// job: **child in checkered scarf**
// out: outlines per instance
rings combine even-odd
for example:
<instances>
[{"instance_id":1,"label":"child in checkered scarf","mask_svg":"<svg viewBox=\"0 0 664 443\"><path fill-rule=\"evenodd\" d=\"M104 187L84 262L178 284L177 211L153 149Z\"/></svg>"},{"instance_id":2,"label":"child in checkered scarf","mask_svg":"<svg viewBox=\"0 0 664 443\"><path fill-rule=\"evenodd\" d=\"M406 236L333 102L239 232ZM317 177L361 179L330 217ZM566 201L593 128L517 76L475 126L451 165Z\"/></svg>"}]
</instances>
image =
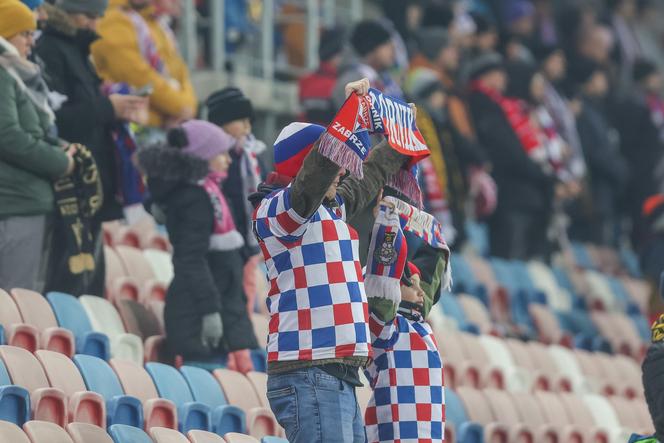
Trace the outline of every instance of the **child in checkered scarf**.
<instances>
[{"instance_id":1,"label":"child in checkered scarf","mask_svg":"<svg viewBox=\"0 0 664 443\"><path fill-rule=\"evenodd\" d=\"M417 442L421 441L442 442L444 437L445 405L443 388L444 384L442 362L432 330L425 320L432 305L437 302L441 281L444 277L448 259L447 251L435 248L424 242L411 261L406 262L407 248L396 209L384 200L380 204L373 232L365 280L370 313L370 328L373 350L373 359L364 371L374 392L364 413L368 443L405 442Z\"/></svg>"}]
</instances>

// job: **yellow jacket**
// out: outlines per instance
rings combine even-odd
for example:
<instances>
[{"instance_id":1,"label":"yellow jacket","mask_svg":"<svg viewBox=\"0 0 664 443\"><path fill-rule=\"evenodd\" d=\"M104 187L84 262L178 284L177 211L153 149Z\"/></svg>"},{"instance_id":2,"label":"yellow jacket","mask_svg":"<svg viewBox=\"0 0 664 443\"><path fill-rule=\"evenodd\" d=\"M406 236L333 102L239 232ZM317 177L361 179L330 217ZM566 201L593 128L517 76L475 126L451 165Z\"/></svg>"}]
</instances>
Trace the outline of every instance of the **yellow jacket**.
<instances>
[{"instance_id":1,"label":"yellow jacket","mask_svg":"<svg viewBox=\"0 0 664 443\"><path fill-rule=\"evenodd\" d=\"M124 82L136 88L140 88L150 84L154 88L150 100L150 109L149 126L163 126L168 119L180 117L184 114L194 114L197 106L196 95L190 80L188 70L175 45L161 27L156 18L152 6L139 11L149 28L152 39L168 73L167 78L151 67L140 52L137 33L132 21L126 13L128 0L110 0L110 6L103 18L98 22L97 31L101 38L94 43L91 48L92 56L98 73L102 79L114 82Z\"/></svg>"}]
</instances>

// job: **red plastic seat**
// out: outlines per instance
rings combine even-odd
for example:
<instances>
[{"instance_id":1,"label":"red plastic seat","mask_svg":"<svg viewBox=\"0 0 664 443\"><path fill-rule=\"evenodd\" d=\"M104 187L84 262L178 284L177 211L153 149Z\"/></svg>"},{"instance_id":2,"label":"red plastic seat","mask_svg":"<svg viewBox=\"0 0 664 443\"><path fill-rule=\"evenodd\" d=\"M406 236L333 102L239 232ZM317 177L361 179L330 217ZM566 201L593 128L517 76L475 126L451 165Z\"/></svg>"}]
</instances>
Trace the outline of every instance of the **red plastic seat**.
<instances>
[{"instance_id":1,"label":"red plastic seat","mask_svg":"<svg viewBox=\"0 0 664 443\"><path fill-rule=\"evenodd\" d=\"M591 413L582 398L572 393L560 393L559 397L566 410L569 417L574 424L586 430L586 432L592 442L604 442L608 443L610 440L609 435L606 429L600 428L595 425L595 421ZM611 424L612 426L618 424Z\"/></svg>"},{"instance_id":2,"label":"red plastic seat","mask_svg":"<svg viewBox=\"0 0 664 443\"><path fill-rule=\"evenodd\" d=\"M165 299L167 289L165 285L157 281L153 269L140 250L129 246L119 245L115 250L126 269L128 274L138 282L140 290L140 296L141 300L157 299L161 301Z\"/></svg>"},{"instance_id":3,"label":"red plastic seat","mask_svg":"<svg viewBox=\"0 0 664 443\"><path fill-rule=\"evenodd\" d=\"M571 344L571 338L563 332L557 319L549 308L543 304L531 303L528 308L538 333L540 341L547 344L564 344L568 346Z\"/></svg>"},{"instance_id":4,"label":"red plastic seat","mask_svg":"<svg viewBox=\"0 0 664 443\"><path fill-rule=\"evenodd\" d=\"M143 404L145 429L148 430L153 427L163 427L171 429L178 429L177 413L176 407L171 401L160 398L156 388L150 376L144 368L128 360L123 360L113 359L109 362L116 373L125 393L138 398Z\"/></svg>"},{"instance_id":5,"label":"red plastic seat","mask_svg":"<svg viewBox=\"0 0 664 443\"><path fill-rule=\"evenodd\" d=\"M569 377L562 375L558 372L558 367L550 354L546 345L538 342L528 342L527 348L532 360L535 364L536 368L546 375L551 382L551 390L562 392L568 392L572 390L573 384Z\"/></svg>"},{"instance_id":6,"label":"red plastic seat","mask_svg":"<svg viewBox=\"0 0 664 443\"><path fill-rule=\"evenodd\" d=\"M72 360L62 354L51 351L40 350L35 353L45 372L51 387L59 389L64 392L68 399L69 422L87 423L106 429L106 414L105 401L100 394L87 390L84 380Z\"/></svg>"},{"instance_id":7,"label":"red plastic seat","mask_svg":"<svg viewBox=\"0 0 664 443\"><path fill-rule=\"evenodd\" d=\"M588 380L595 385L595 391L607 396L615 394L617 391L617 387L614 381L607 378L603 369L599 364L593 353L579 348L573 350L583 372ZM614 368L612 368L607 372L615 372Z\"/></svg>"},{"instance_id":8,"label":"red plastic seat","mask_svg":"<svg viewBox=\"0 0 664 443\"><path fill-rule=\"evenodd\" d=\"M482 374L482 387L492 387L504 389L505 385L505 374L501 368L492 364L483 346L479 341L477 336L469 333L459 333L462 349L468 360L481 368Z\"/></svg>"},{"instance_id":9,"label":"red plastic seat","mask_svg":"<svg viewBox=\"0 0 664 443\"><path fill-rule=\"evenodd\" d=\"M73 442L69 434L61 427L53 423L44 421L35 421L26 422L23 426L23 429L32 443L73 443Z\"/></svg>"},{"instance_id":10,"label":"red plastic seat","mask_svg":"<svg viewBox=\"0 0 664 443\"><path fill-rule=\"evenodd\" d=\"M22 318L24 322L33 326L40 332L40 348L60 352L70 357L74 356L75 348L75 341L72 332L58 326L57 320L47 299L37 292L16 288L11 290L11 295L19 310Z\"/></svg>"},{"instance_id":11,"label":"red plastic seat","mask_svg":"<svg viewBox=\"0 0 664 443\"><path fill-rule=\"evenodd\" d=\"M9 294L0 288L0 324L4 327L7 344L23 348L33 352L39 347L39 332L34 326L24 323L17 306Z\"/></svg>"},{"instance_id":12,"label":"red plastic seat","mask_svg":"<svg viewBox=\"0 0 664 443\"><path fill-rule=\"evenodd\" d=\"M4 421L0 421L0 442L23 443L30 443L30 439L28 437L23 431L22 429L13 423Z\"/></svg>"},{"instance_id":13,"label":"red plastic seat","mask_svg":"<svg viewBox=\"0 0 664 443\"><path fill-rule=\"evenodd\" d=\"M182 434L175 430L161 427L153 427L148 431L151 437L155 443L189 443L189 440Z\"/></svg>"},{"instance_id":14,"label":"red plastic seat","mask_svg":"<svg viewBox=\"0 0 664 443\"><path fill-rule=\"evenodd\" d=\"M127 332L139 336L144 342L144 354L146 362L153 361L160 361L160 357L165 341L165 335L161 324L153 312L149 310L143 305L133 300L127 299L116 300L116 307Z\"/></svg>"},{"instance_id":15,"label":"red plastic seat","mask_svg":"<svg viewBox=\"0 0 664 443\"><path fill-rule=\"evenodd\" d=\"M465 294L459 294L457 297L458 301L462 308L468 321L477 326L481 334L491 334L495 332L495 330L489 313L484 305L479 299Z\"/></svg>"},{"instance_id":16,"label":"red plastic seat","mask_svg":"<svg viewBox=\"0 0 664 443\"><path fill-rule=\"evenodd\" d=\"M213 373L217 380L220 384L229 403L242 409L246 413L248 432L253 436L259 438L272 435L278 435L280 429L274 416L270 410L262 405L260 400L250 381L241 373L225 369L217 369Z\"/></svg>"},{"instance_id":17,"label":"red plastic seat","mask_svg":"<svg viewBox=\"0 0 664 443\"><path fill-rule=\"evenodd\" d=\"M112 300L127 298L135 300L139 299L140 293L139 286L135 279L129 276L125 267L114 249L108 246L104 246L104 251L106 270L105 279L106 293L106 297Z\"/></svg>"},{"instance_id":18,"label":"red plastic seat","mask_svg":"<svg viewBox=\"0 0 664 443\"><path fill-rule=\"evenodd\" d=\"M31 393L32 419L52 422L62 427L67 423L66 395L59 389L51 387L42 367L39 362L31 353L24 349L6 345L0 347L0 356L8 372L13 384L23 387Z\"/></svg>"},{"instance_id":19,"label":"red plastic seat","mask_svg":"<svg viewBox=\"0 0 664 443\"><path fill-rule=\"evenodd\" d=\"M556 443L556 434L549 430L549 432L538 436L531 427L523 422L515 406L512 398L508 392L494 389L485 389L483 393L492 412L495 421L505 425L508 429L510 441L514 441L536 443L542 443L549 442Z\"/></svg>"},{"instance_id":20,"label":"red plastic seat","mask_svg":"<svg viewBox=\"0 0 664 443\"><path fill-rule=\"evenodd\" d=\"M199 430L193 430L189 431L187 435L191 443L226 443L223 438L216 434L205 431Z\"/></svg>"},{"instance_id":21,"label":"red plastic seat","mask_svg":"<svg viewBox=\"0 0 664 443\"><path fill-rule=\"evenodd\" d=\"M103 428L86 423L69 423L66 428L74 443L113 443L113 441Z\"/></svg>"},{"instance_id":22,"label":"red plastic seat","mask_svg":"<svg viewBox=\"0 0 664 443\"><path fill-rule=\"evenodd\" d=\"M534 359L527 344L517 339L511 339L507 338L505 342L517 367L525 368L532 375L532 381L531 385L533 390L550 390L554 384L547 374L543 373Z\"/></svg>"},{"instance_id":23,"label":"red plastic seat","mask_svg":"<svg viewBox=\"0 0 664 443\"><path fill-rule=\"evenodd\" d=\"M451 331L440 332L435 330L435 335L439 346L439 350L443 359L446 385L454 389L458 386L469 386L479 388L484 385L489 372L470 360L466 355L464 351L460 333Z\"/></svg>"},{"instance_id":24,"label":"red plastic seat","mask_svg":"<svg viewBox=\"0 0 664 443\"><path fill-rule=\"evenodd\" d=\"M257 439L251 436L243 434L235 433L228 433L224 435L224 439L226 443L261 443Z\"/></svg>"},{"instance_id":25,"label":"red plastic seat","mask_svg":"<svg viewBox=\"0 0 664 443\"><path fill-rule=\"evenodd\" d=\"M540 407L543 414L548 423L556 427L561 435L568 436L569 440L563 440L563 443L567 441L577 443L587 442L588 443L596 443L596 441L591 439L592 436L587 427L592 426L592 420L581 425L577 425L575 421L570 415L562 401L558 393L539 391L533 394Z\"/></svg>"},{"instance_id":26,"label":"red plastic seat","mask_svg":"<svg viewBox=\"0 0 664 443\"><path fill-rule=\"evenodd\" d=\"M537 442L566 443L579 443L583 442L583 435L579 430L565 429L565 426L555 426L548 421L535 396L529 393L512 393L513 402L519 414L521 421L532 428Z\"/></svg>"},{"instance_id":27,"label":"red plastic seat","mask_svg":"<svg viewBox=\"0 0 664 443\"><path fill-rule=\"evenodd\" d=\"M457 389L457 393L464 405L469 419L480 424L484 427L484 433L485 441L496 443L508 443L510 440L510 432L505 424L496 422L491 409L486 398L481 391L476 389L462 386Z\"/></svg>"}]
</instances>

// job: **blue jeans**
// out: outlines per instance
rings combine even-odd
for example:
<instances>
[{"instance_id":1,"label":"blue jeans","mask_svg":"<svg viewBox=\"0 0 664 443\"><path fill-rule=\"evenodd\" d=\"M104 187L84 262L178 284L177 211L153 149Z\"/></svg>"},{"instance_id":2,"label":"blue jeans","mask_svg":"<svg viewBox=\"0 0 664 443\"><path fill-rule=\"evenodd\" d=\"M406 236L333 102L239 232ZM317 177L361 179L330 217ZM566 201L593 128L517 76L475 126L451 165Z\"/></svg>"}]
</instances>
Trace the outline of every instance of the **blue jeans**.
<instances>
[{"instance_id":1,"label":"blue jeans","mask_svg":"<svg viewBox=\"0 0 664 443\"><path fill-rule=\"evenodd\" d=\"M279 423L285 430L289 443L364 443L366 439L363 420L355 393L355 387L339 379L316 367L312 367L279 374L269 375L267 383L267 395L271 408Z\"/></svg>"}]
</instances>

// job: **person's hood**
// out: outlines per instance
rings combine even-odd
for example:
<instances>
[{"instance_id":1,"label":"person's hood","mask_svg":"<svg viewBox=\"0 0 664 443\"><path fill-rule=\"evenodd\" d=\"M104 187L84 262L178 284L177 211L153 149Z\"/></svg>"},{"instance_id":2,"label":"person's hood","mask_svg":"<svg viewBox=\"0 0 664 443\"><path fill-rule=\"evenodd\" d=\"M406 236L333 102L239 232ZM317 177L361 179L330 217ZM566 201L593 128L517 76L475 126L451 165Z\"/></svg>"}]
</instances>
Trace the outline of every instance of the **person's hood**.
<instances>
[{"instance_id":1,"label":"person's hood","mask_svg":"<svg viewBox=\"0 0 664 443\"><path fill-rule=\"evenodd\" d=\"M45 33L51 33L70 38L84 51L88 51L91 44L99 38L98 34L91 30L77 28L71 16L65 10L45 2L42 7L46 10L48 17L45 24Z\"/></svg>"},{"instance_id":2,"label":"person's hood","mask_svg":"<svg viewBox=\"0 0 664 443\"><path fill-rule=\"evenodd\" d=\"M209 171L208 161L182 153L179 149L167 146L154 146L138 150L137 158L140 169L147 175L151 195L156 202L163 203L176 188L185 185L196 185L208 175Z\"/></svg>"}]
</instances>

